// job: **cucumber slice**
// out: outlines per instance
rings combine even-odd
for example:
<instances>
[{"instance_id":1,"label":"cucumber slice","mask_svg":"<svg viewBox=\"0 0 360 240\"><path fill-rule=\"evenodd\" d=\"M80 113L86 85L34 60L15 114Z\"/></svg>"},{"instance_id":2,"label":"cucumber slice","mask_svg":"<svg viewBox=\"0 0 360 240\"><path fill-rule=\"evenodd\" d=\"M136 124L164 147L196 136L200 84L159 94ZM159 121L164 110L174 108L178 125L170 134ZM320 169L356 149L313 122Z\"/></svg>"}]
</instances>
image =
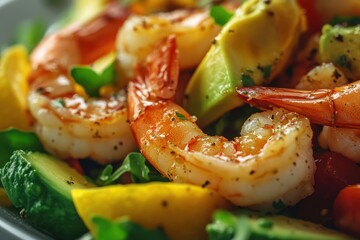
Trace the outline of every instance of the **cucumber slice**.
<instances>
[{"instance_id":1,"label":"cucumber slice","mask_svg":"<svg viewBox=\"0 0 360 240\"><path fill-rule=\"evenodd\" d=\"M14 152L10 160L1 170L1 181L10 199L14 206L21 209L20 214L34 226L48 232L58 239L74 239L88 231L77 213L71 197L71 190L77 188L86 188L94 186L91 183L87 182L85 178L64 162L47 154L40 153L26 152L19 150Z\"/></svg>"}]
</instances>

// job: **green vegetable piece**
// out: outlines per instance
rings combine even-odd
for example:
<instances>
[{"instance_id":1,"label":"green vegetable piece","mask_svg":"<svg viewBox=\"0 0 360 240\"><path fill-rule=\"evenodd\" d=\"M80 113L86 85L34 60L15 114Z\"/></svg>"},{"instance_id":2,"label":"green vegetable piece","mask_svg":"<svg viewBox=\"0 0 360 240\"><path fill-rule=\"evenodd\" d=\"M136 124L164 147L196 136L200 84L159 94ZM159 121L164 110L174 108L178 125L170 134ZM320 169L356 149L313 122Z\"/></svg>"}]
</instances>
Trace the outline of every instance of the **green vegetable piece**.
<instances>
[{"instance_id":1,"label":"green vegetable piece","mask_svg":"<svg viewBox=\"0 0 360 240\"><path fill-rule=\"evenodd\" d=\"M275 0L269 1L247 0L236 10L234 15L225 25L192 77L186 89L186 97L184 101L184 107L193 115L197 117L197 122L200 127L205 127L228 111L244 104L236 92L236 88L245 85L260 85L268 83L277 75L285 70L287 63L297 45L300 36L303 31L303 12L294 0Z\"/></svg>"},{"instance_id":2,"label":"green vegetable piece","mask_svg":"<svg viewBox=\"0 0 360 240\"><path fill-rule=\"evenodd\" d=\"M15 43L22 44L27 48L29 52L31 52L44 36L46 29L46 25L43 20L36 19L38 20L27 21L19 25L15 32Z\"/></svg>"},{"instance_id":3,"label":"green vegetable piece","mask_svg":"<svg viewBox=\"0 0 360 240\"><path fill-rule=\"evenodd\" d=\"M177 117L181 120L188 120L184 115L178 112L175 113Z\"/></svg>"},{"instance_id":4,"label":"green vegetable piece","mask_svg":"<svg viewBox=\"0 0 360 240\"><path fill-rule=\"evenodd\" d=\"M231 18L234 14L226 9L224 7L215 5L216 6L212 6L210 10L210 16L214 19L215 23L222 26L226 24Z\"/></svg>"},{"instance_id":5,"label":"green vegetable piece","mask_svg":"<svg viewBox=\"0 0 360 240\"><path fill-rule=\"evenodd\" d=\"M266 215L255 212L245 210L241 210L235 213L232 213L221 210L214 213L213 223L208 224L207 229L208 235L210 240L248 240L252 239L291 240L339 240L354 239L349 236L327 228L321 225L284 216L278 215Z\"/></svg>"},{"instance_id":6,"label":"green vegetable piece","mask_svg":"<svg viewBox=\"0 0 360 240\"><path fill-rule=\"evenodd\" d=\"M209 135L223 136L229 139L234 139L232 138L238 137L244 123L252 114L260 111L260 110L256 108L249 105L242 106L244 107L234 109L224 114L221 118L214 122L205 129L205 132Z\"/></svg>"},{"instance_id":7,"label":"green vegetable piece","mask_svg":"<svg viewBox=\"0 0 360 240\"><path fill-rule=\"evenodd\" d=\"M337 16L330 20L329 24L333 26L337 25L350 26L355 26L359 24L360 24L360 17L358 16Z\"/></svg>"},{"instance_id":8,"label":"green vegetable piece","mask_svg":"<svg viewBox=\"0 0 360 240\"><path fill-rule=\"evenodd\" d=\"M91 68L87 66L79 66L73 67L70 71L71 76L74 78L75 82L76 82L81 85L89 96L94 97L100 97L100 89L104 86L113 84L114 78L115 80L115 63L112 63L101 73L100 74L95 71Z\"/></svg>"},{"instance_id":9,"label":"green vegetable piece","mask_svg":"<svg viewBox=\"0 0 360 240\"><path fill-rule=\"evenodd\" d=\"M59 239L73 239L79 237L87 231L85 226L77 213L71 197L71 190L77 188L86 188L94 186L85 180L85 178L64 162L47 154L40 153L26 152L19 150L14 152L10 160L1 170L1 181L8 196L15 207L21 209L21 215L34 226L48 232Z\"/></svg>"},{"instance_id":10,"label":"green vegetable piece","mask_svg":"<svg viewBox=\"0 0 360 240\"><path fill-rule=\"evenodd\" d=\"M12 128L1 131L0 132L0 169L9 161L11 156L15 150L33 151L40 152L45 152L45 151L40 141L37 136L33 133L19 130L17 129Z\"/></svg>"},{"instance_id":11,"label":"green vegetable piece","mask_svg":"<svg viewBox=\"0 0 360 240\"><path fill-rule=\"evenodd\" d=\"M113 184L124 174L128 172L131 173L131 177L133 182L138 183L144 183L154 181L169 181L167 178L163 177L152 167L148 166L146 160L141 153L133 152L127 155L122 164L117 170L113 172L113 168L112 165L107 165L101 173L96 182L97 184L101 186Z\"/></svg>"},{"instance_id":12,"label":"green vegetable piece","mask_svg":"<svg viewBox=\"0 0 360 240\"><path fill-rule=\"evenodd\" d=\"M97 234L96 239L99 240L159 240L167 240L168 238L163 230L157 229L147 229L139 225L128 220L123 218L113 222L106 219L102 217L96 216L92 220L97 227Z\"/></svg>"},{"instance_id":13,"label":"green vegetable piece","mask_svg":"<svg viewBox=\"0 0 360 240\"><path fill-rule=\"evenodd\" d=\"M323 62L332 62L343 71L346 77L357 81L360 77L360 26L346 27L338 25L335 26L325 25L322 30L322 34L320 38L320 57Z\"/></svg>"}]
</instances>

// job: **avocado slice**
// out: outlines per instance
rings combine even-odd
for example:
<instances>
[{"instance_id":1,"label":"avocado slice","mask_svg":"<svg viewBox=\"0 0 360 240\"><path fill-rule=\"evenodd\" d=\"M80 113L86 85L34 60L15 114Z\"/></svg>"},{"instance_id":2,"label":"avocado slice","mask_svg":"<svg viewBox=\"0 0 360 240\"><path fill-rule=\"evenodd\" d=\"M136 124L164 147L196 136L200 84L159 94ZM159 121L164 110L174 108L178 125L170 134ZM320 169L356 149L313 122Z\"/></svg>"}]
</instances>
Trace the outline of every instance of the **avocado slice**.
<instances>
[{"instance_id":1,"label":"avocado slice","mask_svg":"<svg viewBox=\"0 0 360 240\"><path fill-rule=\"evenodd\" d=\"M322 34L320 38L320 57L323 62L332 62L343 71L346 77L351 81L360 79L360 25L349 27L345 27L341 25L332 26L330 25L325 25L322 30Z\"/></svg>"},{"instance_id":2,"label":"avocado slice","mask_svg":"<svg viewBox=\"0 0 360 240\"><path fill-rule=\"evenodd\" d=\"M236 94L236 88L242 86L259 85L268 83L279 73L284 69L298 41L300 35L305 29L304 15L295 0L248 0L239 7L232 18L225 25L215 40L209 51L195 72L188 85L186 91L184 106L191 114L196 115L200 127L204 127L228 111L244 103Z\"/></svg>"},{"instance_id":3,"label":"avocado slice","mask_svg":"<svg viewBox=\"0 0 360 240\"><path fill-rule=\"evenodd\" d=\"M207 230L210 240L240 239L259 240L330 240L341 240L356 239L349 236L315 223L301 220L281 215L268 215L246 210L241 210L235 214L221 210L214 213L214 221L207 226Z\"/></svg>"},{"instance_id":4,"label":"avocado slice","mask_svg":"<svg viewBox=\"0 0 360 240\"><path fill-rule=\"evenodd\" d=\"M88 231L77 213L71 197L71 190L75 188L87 188L93 186L85 178L64 162L47 154L41 153L25 152L17 149L11 157L9 162L1 169L1 181L6 192L14 206L23 210L19 213L33 225L38 228L46 231L59 239L73 239L79 237Z\"/></svg>"}]
</instances>

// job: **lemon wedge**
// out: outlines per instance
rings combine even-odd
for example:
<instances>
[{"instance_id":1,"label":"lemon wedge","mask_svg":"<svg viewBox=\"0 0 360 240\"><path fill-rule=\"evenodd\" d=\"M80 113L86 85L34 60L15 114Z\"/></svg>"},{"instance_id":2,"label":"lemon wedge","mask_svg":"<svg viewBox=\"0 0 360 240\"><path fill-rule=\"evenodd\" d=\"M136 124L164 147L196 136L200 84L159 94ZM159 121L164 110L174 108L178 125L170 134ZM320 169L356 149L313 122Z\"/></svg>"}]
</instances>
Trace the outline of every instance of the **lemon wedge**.
<instances>
[{"instance_id":1,"label":"lemon wedge","mask_svg":"<svg viewBox=\"0 0 360 240\"><path fill-rule=\"evenodd\" d=\"M30 130L30 124L29 117L27 113L27 101L26 99L28 91L28 84L27 79L30 72L30 64L28 58L28 54L25 48L21 46L14 46L5 50L2 56L0 64L0 117L0 129L4 129L9 127L13 127L25 130Z\"/></svg>"},{"instance_id":2,"label":"lemon wedge","mask_svg":"<svg viewBox=\"0 0 360 240\"><path fill-rule=\"evenodd\" d=\"M173 183L149 183L143 184L117 185L91 189L76 189L72 190L72 197L78 213L91 232L96 236L95 227L90 219L95 216L101 216L113 220L123 217L127 217L132 221L141 225L147 228L162 228L170 239L180 240L187 239L207 239L205 227L211 220L213 212L217 209L229 208L230 204L222 197L212 190L193 185Z\"/></svg>"}]
</instances>

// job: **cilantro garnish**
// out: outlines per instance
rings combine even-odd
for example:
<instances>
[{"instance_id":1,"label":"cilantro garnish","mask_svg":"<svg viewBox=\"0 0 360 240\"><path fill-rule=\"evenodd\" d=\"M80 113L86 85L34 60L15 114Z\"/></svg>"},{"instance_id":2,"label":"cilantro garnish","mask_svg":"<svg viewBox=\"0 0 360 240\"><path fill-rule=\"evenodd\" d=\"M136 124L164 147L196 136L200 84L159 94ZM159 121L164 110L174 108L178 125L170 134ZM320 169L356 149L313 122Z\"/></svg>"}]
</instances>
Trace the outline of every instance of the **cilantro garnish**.
<instances>
[{"instance_id":1,"label":"cilantro garnish","mask_svg":"<svg viewBox=\"0 0 360 240\"><path fill-rule=\"evenodd\" d=\"M179 119L184 120L188 120L184 115L178 112L175 112L176 115Z\"/></svg>"},{"instance_id":2,"label":"cilantro garnish","mask_svg":"<svg viewBox=\"0 0 360 240\"><path fill-rule=\"evenodd\" d=\"M115 68L115 64L113 61L102 73L98 73L95 71L90 67L86 66L79 66L73 67L70 71L71 76L74 78L75 82L81 85L89 96L94 97L99 97L100 95L100 89L104 86L113 84L115 80L115 75L116 73Z\"/></svg>"},{"instance_id":3,"label":"cilantro garnish","mask_svg":"<svg viewBox=\"0 0 360 240\"><path fill-rule=\"evenodd\" d=\"M219 6L215 5L211 7L210 12L210 16L214 19L215 23L222 26L226 24L231 18L234 14L233 13L228 11L228 10L221 6Z\"/></svg>"}]
</instances>

